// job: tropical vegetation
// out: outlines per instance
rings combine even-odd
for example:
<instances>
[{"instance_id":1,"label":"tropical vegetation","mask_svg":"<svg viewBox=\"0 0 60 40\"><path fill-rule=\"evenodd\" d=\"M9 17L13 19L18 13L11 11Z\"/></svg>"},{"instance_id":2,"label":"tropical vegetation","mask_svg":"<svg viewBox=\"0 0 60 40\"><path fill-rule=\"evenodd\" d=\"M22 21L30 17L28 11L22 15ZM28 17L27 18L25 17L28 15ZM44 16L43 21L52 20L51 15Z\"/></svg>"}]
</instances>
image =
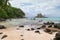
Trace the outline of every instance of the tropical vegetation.
<instances>
[{"instance_id":1,"label":"tropical vegetation","mask_svg":"<svg viewBox=\"0 0 60 40\"><path fill-rule=\"evenodd\" d=\"M25 15L23 11L21 9L13 7L11 5L9 2L9 0L0 0L0 21L2 19L15 18L23 18Z\"/></svg>"}]
</instances>

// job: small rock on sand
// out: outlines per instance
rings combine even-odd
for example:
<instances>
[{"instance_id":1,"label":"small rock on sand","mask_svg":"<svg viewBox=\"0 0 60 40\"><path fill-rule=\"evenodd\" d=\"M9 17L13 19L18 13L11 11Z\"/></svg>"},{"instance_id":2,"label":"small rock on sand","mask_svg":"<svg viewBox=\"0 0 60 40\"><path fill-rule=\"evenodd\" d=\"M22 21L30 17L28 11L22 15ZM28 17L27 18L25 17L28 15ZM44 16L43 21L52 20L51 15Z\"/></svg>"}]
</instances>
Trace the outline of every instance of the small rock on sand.
<instances>
[{"instance_id":1,"label":"small rock on sand","mask_svg":"<svg viewBox=\"0 0 60 40\"><path fill-rule=\"evenodd\" d=\"M0 34L3 34L3 32L0 32Z\"/></svg>"},{"instance_id":2,"label":"small rock on sand","mask_svg":"<svg viewBox=\"0 0 60 40\"><path fill-rule=\"evenodd\" d=\"M30 29L25 29L28 31L30 31Z\"/></svg>"},{"instance_id":3,"label":"small rock on sand","mask_svg":"<svg viewBox=\"0 0 60 40\"><path fill-rule=\"evenodd\" d=\"M22 36L24 35L19 35Z\"/></svg>"},{"instance_id":4,"label":"small rock on sand","mask_svg":"<svg viewBox=\"0 0 60 40\"><path fill-rule=\"evenodd\" d=\"M7 28L3 25L0 25L0 29L5 29Z\"/></svg>"},{"instance_id":5,"label":"small rock on sand","mask_svg":"<svg viewBox=\"0 0 60 40\"><path fill-rule=\"evenodd\" d=\"M39 31L35 31L35 33L39 33L40 35L40 32Z\"/></svg>"},{"instance_id":6,"label":"small rock on sand","mask_svg":"<svg viewBox=\"0 0 60 40\"><path fill-rule=\"evenodd\" d=\"M36 29L40 29L42 28L38 28Z\"/></svg>"},{"instance_id":7,"label":"small rock on sand","mask_svg":"<svg viewBox=\"0 0 60 40\"><path fill-rule=\"evenodd\" d=\"M18 26L20 27L24 27L24 25L20 25L22 26Z\"/></svg>"},{"instance_id":8,"label":"small rock on sand","mask_svg":"<svg viewBox=\"0 0 60 40\"><path fill-rule=\"evenodd\" d=\"M20 39L23 40L25 39Z\"/></svg>"},{"instance_id":9,"label":"small rock on sand","mask_svg":"<svg viewBox=\"0 0 60 40\"><path fill-rule=\"evenodd\" d=\"M36 30L33 28L31 28L31 30Z\"/></svg>"},{"instance_id":10,"label":"small rock on sand","mask_svg":"<svg viewBox=\"0 0 60 40\"><path fill-rule=\"evenodd\" d=\"M19 30L21 29L17 28L15 29Z\"/></svg>"},{"instance_id":11,"label":"small rock on sand","mask_svg":"<svg viewBox=\"0 0 60 40\"><path fill-rule=\"evenodd\" d=\"M3 39L7 37L7 35L3 35L1 39Z\"/></svg>"}]
</instances>

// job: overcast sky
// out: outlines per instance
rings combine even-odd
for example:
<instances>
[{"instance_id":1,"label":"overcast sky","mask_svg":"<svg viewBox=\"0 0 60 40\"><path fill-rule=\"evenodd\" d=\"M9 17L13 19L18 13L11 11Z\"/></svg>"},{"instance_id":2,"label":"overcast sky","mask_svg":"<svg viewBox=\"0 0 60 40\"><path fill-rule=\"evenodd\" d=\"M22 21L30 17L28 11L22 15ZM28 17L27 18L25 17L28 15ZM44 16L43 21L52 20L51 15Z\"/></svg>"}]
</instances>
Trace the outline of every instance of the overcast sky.
<instances>
[{"instance_id":1,"label":"overcast sky","mask_svg":"<svg viewBox=\"0 0 60 40\"><path fill-rule=\"evenodd\" d=\"M41 13L44 15L48 16L49 17L60 17L60 0L10 0L11 5L18 8L22 9L25 13L27 17L31 16L30 17L36 16L36 14Z\"/></svg>"}]
</instances>

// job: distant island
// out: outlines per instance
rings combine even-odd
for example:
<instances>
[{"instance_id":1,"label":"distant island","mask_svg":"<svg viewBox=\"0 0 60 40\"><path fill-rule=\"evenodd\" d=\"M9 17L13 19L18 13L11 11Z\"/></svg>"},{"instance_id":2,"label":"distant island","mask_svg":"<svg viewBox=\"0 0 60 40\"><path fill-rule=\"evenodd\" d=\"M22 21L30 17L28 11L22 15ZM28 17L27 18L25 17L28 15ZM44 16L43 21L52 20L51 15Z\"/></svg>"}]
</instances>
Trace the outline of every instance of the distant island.
<instances>
[{"instance_id":1,"label":"distant island","mask_svg":"<svg viewBox=\"0 0 60 40\"><path fill-rule=\"evenodd\" d=\"M18 8L12 7L10 3L8 1L10 0L0 0L0 20L4 20L2 19L6 20L4 19L15 18L24 18L25 14L22 10Z\"/></svg>"},{"instance_id":2,"label":"distant island","mask_svg":"<svg viewBox=\"0 0 60 40\"><path fill-rule=\"evenodd\" d=\"M41 13L37 14L38 15L34 18L48 18L45 16L41 14L43 13Z\"/></svg>"}]
</instances>

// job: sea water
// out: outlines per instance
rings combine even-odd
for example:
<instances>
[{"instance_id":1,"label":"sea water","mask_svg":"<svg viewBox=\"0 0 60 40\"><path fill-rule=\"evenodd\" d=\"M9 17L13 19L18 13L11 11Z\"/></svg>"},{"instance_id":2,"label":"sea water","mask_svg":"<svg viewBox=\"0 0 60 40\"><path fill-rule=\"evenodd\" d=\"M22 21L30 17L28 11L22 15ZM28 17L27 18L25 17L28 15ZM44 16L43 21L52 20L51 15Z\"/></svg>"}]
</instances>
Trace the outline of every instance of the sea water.
<instances>
[{"instance_id":1,"label":"sea water","mask_svg":"<svg viewBox=\"0 0 60 40\"><path fill-rule=\"evenodd\" d=\"M52 21L60 21L60 18L37 18L35 19L39 20L43 19L41 20Z\"/></svg>"},{"instance_id":2,"label":"sea water","mask_svg":"<svg viewBox=\"0 0 60 40\"><path fill-rule=\"evenodd\" d=\"M25 18L21 18L19 19L13 19L9 21L6 22L8 22L12 25L41 25L45 22L50 21L57 23L60 23L60 18L41 18L29 19ZM42 21L41 22L41 20L42 20ZM40 22L39 23L39 21L40 21Z\"/></svg>"}]
</instances>

